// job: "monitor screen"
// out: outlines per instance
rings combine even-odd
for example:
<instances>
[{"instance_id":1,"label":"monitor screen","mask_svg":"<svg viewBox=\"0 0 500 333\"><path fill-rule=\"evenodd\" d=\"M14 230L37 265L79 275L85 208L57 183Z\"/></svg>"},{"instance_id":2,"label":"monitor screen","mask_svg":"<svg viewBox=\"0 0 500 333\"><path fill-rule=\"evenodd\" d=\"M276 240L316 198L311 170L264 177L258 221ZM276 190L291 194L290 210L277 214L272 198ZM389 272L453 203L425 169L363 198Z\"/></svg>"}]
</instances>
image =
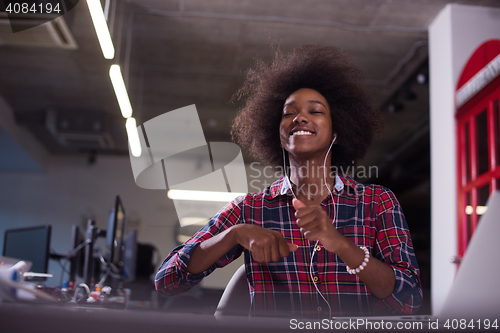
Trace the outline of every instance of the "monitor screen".
<instances>
[{"instance_id":1,"label":"monitor screen","mask_svg":"<svg viewBox=\"0 0 500 333\"><path fill-rule=\"evenodd\" d=\"M126 236L124 241L123 258L124 265L123 278L124 282L130 282L135 280L137 263L137 250L138 246L137 241L137 231L132 229Z\"/></svg>"},{"instance_id":2,"label":"monitor screen","mask_svg":"<svg viewBox=\"0 0 500 333\"><path fill-rule=\"evenodd\" d=\"M32 262L31 271L37 273L47 273L48 267L51 231L51 226L49 225L42 226L16 229L6 230L5 232L4 239L3 256L14 258L22 260L27 260ZM45 280L45 278L39 277L32 277L31 280Z\"/></svg>"},{"instance_id":3,"label":"monitor screen","mask_svg":"<svg viewBox=\"0 0 500 333\"><path fill-rule=\"evenodd\" d=\"M124 241L125 223L125 212L121 200L119 196L116 196L115 206L110 215L108 221L108 227L106 235L107 239L107 245L110 249L110 262L121 272L123 268L123 259L122 257Z\"/></svg>"}]
</instances>

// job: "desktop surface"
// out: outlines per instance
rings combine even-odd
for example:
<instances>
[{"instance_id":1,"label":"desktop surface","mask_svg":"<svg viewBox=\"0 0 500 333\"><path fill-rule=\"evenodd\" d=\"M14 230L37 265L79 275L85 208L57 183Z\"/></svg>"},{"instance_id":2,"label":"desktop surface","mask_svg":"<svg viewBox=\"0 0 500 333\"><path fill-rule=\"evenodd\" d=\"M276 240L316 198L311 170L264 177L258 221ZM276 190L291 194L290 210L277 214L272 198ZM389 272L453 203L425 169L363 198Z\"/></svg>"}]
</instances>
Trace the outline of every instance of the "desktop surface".
<instances>
[{"instance_id":1,"label":"desktop surface","mask_svg":"<svg viewBox=\"0 0 500 333\"><path fill-rule=\"evenodd\" d=\"M141 332L179 332L186 333L233 332L244 333L287 332L314 328L318 330L377 332L389 330L411 332L438 332L451 330L443 326L444 321L430 318L425 316L410 316L350 318L334 318L330 320L326 318L322 321L300 318L273 318L238 316L215 317L210 315L147 310L111 309L100 307L82 307L74 304L0 303L0 327L2 332L21 332L54 333L64 332L79 333L103 333L118 332L122 333ZM403 327L397 328L398 323Z\"/></svg>"}]
</instances>

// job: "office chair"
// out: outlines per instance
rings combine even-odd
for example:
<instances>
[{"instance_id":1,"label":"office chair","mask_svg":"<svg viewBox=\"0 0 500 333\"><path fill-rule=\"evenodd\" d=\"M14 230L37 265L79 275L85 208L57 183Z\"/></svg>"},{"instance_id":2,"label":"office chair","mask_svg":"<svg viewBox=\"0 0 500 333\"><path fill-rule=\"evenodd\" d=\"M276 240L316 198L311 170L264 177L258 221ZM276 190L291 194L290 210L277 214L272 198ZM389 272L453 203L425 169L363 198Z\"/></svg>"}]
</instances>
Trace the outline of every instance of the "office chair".
<instances>
[{"instance_id":1,"label":"office chair","mask_svg":"<svg viewBox=\"0 0 500 333\"><path fill-rule=\"evenodd\" d=\"M245 265L243 265L238 268L227 285L219 302L214 317L228 316L248 316L250 305L250 300L249 289L245 269Z\"/></svg>"}]
</instances>

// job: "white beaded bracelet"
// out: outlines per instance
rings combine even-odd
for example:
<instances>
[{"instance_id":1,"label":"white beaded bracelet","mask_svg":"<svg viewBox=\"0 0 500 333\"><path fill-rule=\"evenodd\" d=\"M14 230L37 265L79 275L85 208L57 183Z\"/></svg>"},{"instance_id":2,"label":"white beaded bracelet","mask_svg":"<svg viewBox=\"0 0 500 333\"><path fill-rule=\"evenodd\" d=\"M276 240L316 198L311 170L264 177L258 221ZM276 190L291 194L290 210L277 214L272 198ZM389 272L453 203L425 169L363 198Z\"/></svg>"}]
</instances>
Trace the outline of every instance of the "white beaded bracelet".
<instances>
[{"instance_id":1,"label":"white beaded bracelet","mask_svg":"<svg viewBox=\"0 0 500 333\"><path fill-rule=\"evenodd\" d=\"M367 264L369 261L370 256L368 248L364 246L360 246L360 248L364 251L365 255L365 256L362 263L360 264L358 268L352 269L348 266L346 266L346 269L349 274L357 274L361 272Z\"/></svg>"}]
</instances>

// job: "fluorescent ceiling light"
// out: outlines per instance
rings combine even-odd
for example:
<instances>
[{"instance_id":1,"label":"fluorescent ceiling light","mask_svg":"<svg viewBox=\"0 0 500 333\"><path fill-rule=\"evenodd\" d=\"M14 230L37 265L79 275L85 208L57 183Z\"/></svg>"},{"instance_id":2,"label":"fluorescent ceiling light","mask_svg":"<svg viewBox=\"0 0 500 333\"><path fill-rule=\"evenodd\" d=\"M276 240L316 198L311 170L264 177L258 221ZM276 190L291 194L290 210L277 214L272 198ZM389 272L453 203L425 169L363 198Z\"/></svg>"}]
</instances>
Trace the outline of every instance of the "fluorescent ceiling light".
<instances>
[{"instance_id":1,"label":"fluorescent ceiling light","mask_svg":"<svg viewBox=\"0 0 500 333\"><path fill-rule=\"evenodd\" d=\"M132 116L132 109L126 88L124 82L119 65L112 65L110 69L110 76L112 83L122 114L124 118L128 118Z\"/></svg>"},{"instance_id":2,"label":"fluorescent ceiling light","mask_svg":"<svg viewBox=\"0 0 500 333\"><path fill-rule=\"evenodd\" d=\"M487 206L477 206L476 209L476 214L479 215L483 215L487 210ZM467 215L472 215L473 211L473 207L469 205L467 207L466 205L465 211Z\"/></svg>"},{"instance_id":3,"label":"fluorescent ceiling light","mask_svg":"<svg viewBox=\"0 0 500 333\"><path fill-rule=\"evenodd\" d=\"M141 156L142 150L140 142L136 123L135 119L131 117L127 119L126 124L126 128L128 136L129 143L131 148L131 152L133 156L137 157Z\"/></svg>"},{"instance_id":4,"label":"fluorescent ceiling light","mask_svg":"<svg viewBox=\"0 0 500 333\"><path fill-rule=\"evenodd\" d=\"M176 200L183 200L200 201L223 202L229 202L233 200L237 197L247 193L225 192L203 191L179 190L171 189L173 190L169 190L167 194L169 199Z\"/></svg>"},{"instance_id":5,"label":"fluorescent ceiling light","mask_svg":"<svg viewBox=\"0 0 500 333\"><path fill-rule=\"evenodd\" d=\"M177 235L177 240L180 244L184 243L190 239L192 237L185 235Z\"/></svg>"},{"instance_id":6,"label":"fluorescent ceiling light","mask_svg":"<svg viewBox=\"0 0 500 333\"><path fill-rule=\"evenodd\" d=\"M91 16L97 35L103 54L106 59L113 59L115 52L113 44L106 21L101 5L100 0L87 0L87 2Z\"/></svg>"},{"instance_id":7,"label":"fluorescent ceiling light","mask_svg":"<svg viewBox=\"0 0 500 333\"><path fill-rule=\"evenodd\" d=\"M190 225L197 225L202 226L206 225L209 221L210 219L203 217L184 217L179 219L179 222L181 226L182 227Z\"/></svg>"}]
</instances>

